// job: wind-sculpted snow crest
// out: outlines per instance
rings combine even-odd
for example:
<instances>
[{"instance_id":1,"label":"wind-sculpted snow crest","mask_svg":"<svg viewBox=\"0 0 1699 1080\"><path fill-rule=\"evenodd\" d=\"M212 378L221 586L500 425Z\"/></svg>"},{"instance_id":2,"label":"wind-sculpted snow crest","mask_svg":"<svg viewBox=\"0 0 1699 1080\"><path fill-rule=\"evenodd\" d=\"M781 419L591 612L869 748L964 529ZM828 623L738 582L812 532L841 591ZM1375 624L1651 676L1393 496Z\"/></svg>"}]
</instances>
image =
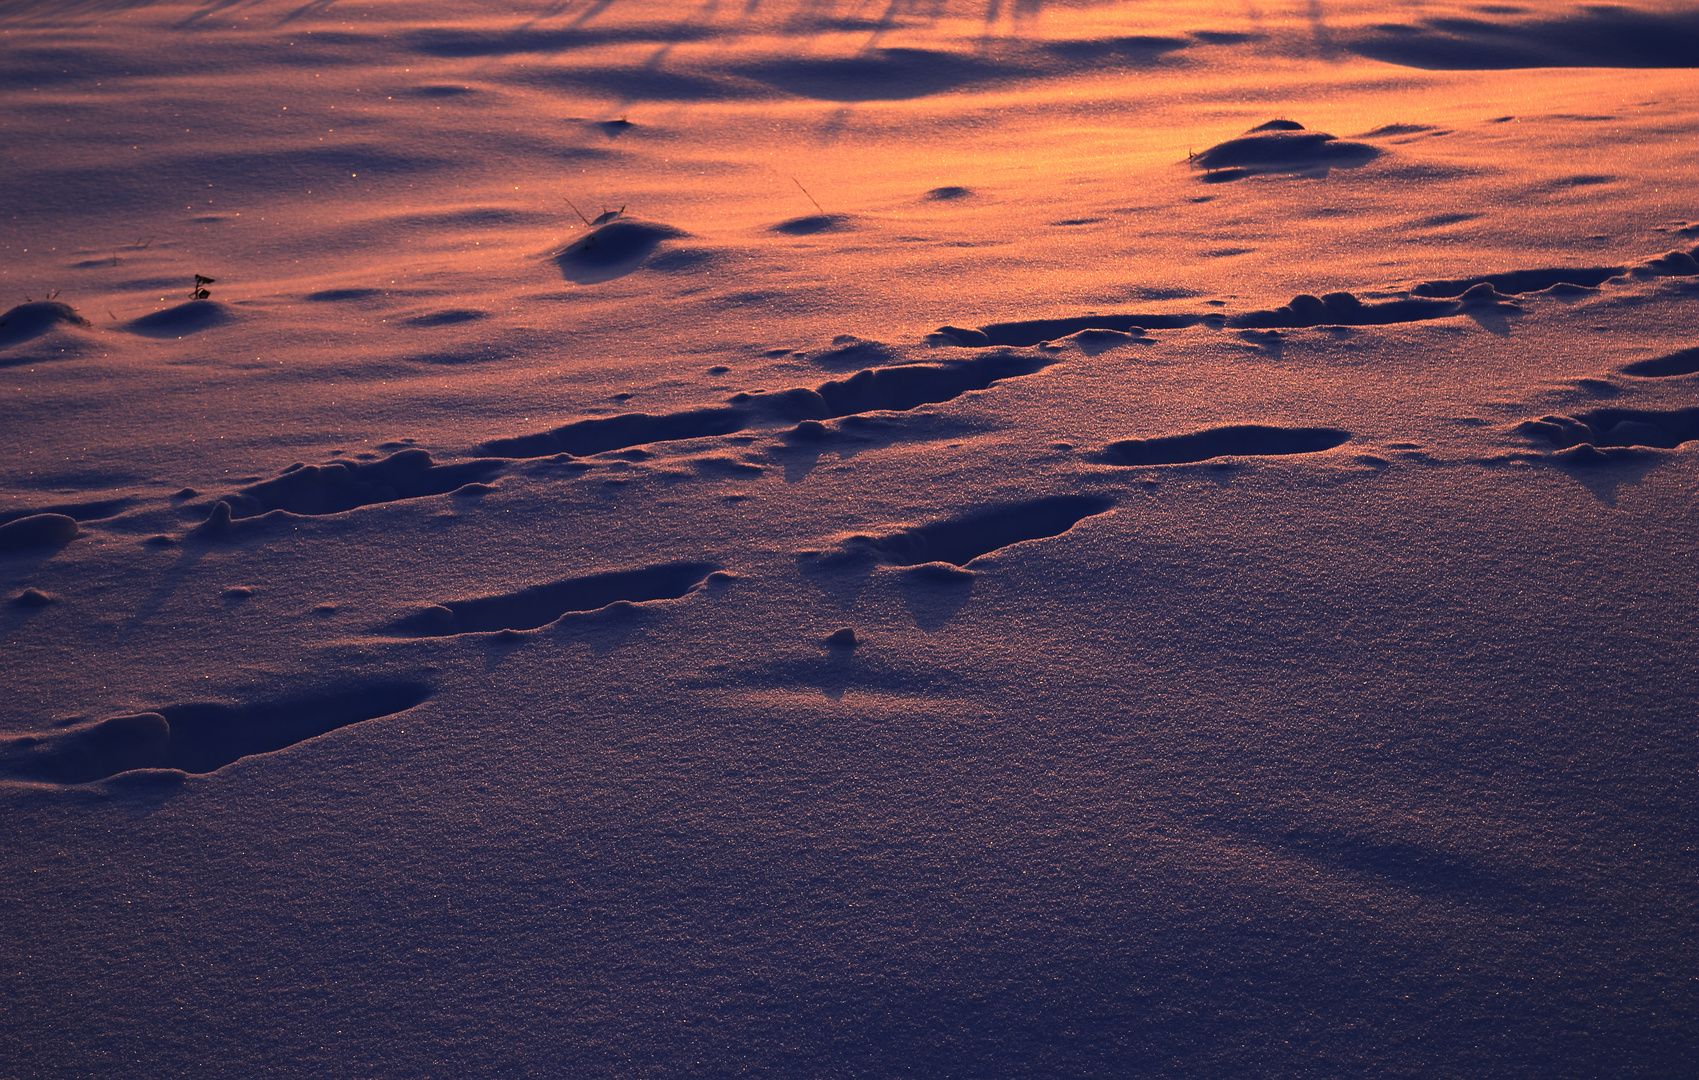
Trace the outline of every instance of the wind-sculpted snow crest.
<instances>
[{"instance_id":1,"label":"wind-sculpted snow crest","mask_svg":"<svg viewBox=\"0 0 1699 1080\"><path fill-rule=\"evenodd\" d=\"M1459 313L1459 302L1413 298L1365 304L1355 294L1341 291L1318 296L1302 294L1280 308L1245 313L1228 318L1227 326L1246 329L1297 328L1326 325L1363 326L1413 322L1441 318Z\"/></svg>"},{"instance_id":2,"label":"wind-sculpted snow crest","mask_svg":"<svg viewBox=\"0 0 1699 1080\"><path fill-rule=\"evenodd\" d=\"M432 689L422 681L397 681L337 688L321 693L249 703L193 703L165 706L157 710L73 725L64 729L14 738L0 745L0 777L64 784L88 783L133 770L164 769L207 774L248 756L270 753L347 726L410 709L428 699Z\"/></svg>"},{"instance_id":3,"label":"wind-sculpted snow crest","mask_svg":"<svg viewBox=\"0 0 1699 1080\"><path fill-rule=\"evenodd\" d=\"M1276 456L1316 453L1337 447L1352 438L1347 430L1328 427L1280 427L1264 425L1231 425L1187 434L1114 442L1105 447L1100 460L1114 465L1164 465L1194 463L1227 456Z\"/></svg>"},{"instance_id":4,"label":"wind-sculpted snow crest","mask_svg":"<svg viewBox=\"0 0 1699 1080\"><path fill-rule=\"evenodd\" d=\"M1518 424L1518 432L1563 449L1586 444L1596 447L1629 447L1638 446L1669 449L1699 437L1699 407L1668 410L1608 408L1579 413L1573 416L1551 415Z\"/></svg>"},{"instance_id":5,"label":"wind-sculpted snow crest","mask_svg":"<svg viewBox=\"0 0 1699 1080\"><path fill-rule=\"evenodd\" d=\"M320 466L295 464L273 479L252 485L222 499L229 507L228 517L239 519L278 510L304 515L334 514L374 504L446 493L493 476L506 463L487 459L446 465L436 464L425 449L406 449L374 462L331 462Z\"/></svg>"},{"instance_id":6,"label":"wind-sculpted snow crest","mask_svg":"<svg viewBox=\"0 0 1699 1080\"><path fill-rule=\"evenodd\" d=\"M1470 290L1485 284L1504 294L1519 294L1545 290L1560 284L1593 288L1627 271L1625 266L1601 267L1558 267L1515 270L1455 279L1424 281L1411 291L1417 297L1442 298L1460 297Z\"/></svg>"},{"instance_id":7,"label":"wind-sculpted snow crest","mask_svg":"<svg viewBox=\"0 0 1699 1080\"><path fill-rule=\"evenodd\" d=\"M1631 363L1621 369L1623 373L1644 378L1667 378L1699 373L1699 347L1690 347L1662 356Z\"/></svg>"},{"instance_id":8,"label":"wind-sculpted snow crest","mask_svg":"<svg viewBox=\"0 0 1699 1080\"><path fill-rule=\"evenodd\" d=\"M435 637L471 633L532 630L547 625L570 613L594 611L618 603L632 604L681 598L700 588L720 567L714 563L682 561L627 570L607 572L538 585L510 593L447 601L427 607L389 625L385 630L403 636Z\"/></svg>"},{"instance_id":9,"label":"wind-sculpted snow crest","mask_svg":"<svg viewBox=\"0 0 1699 1080\"><path fill-rule=\"evenodd\" d=\"M1144 331L1152 329L1178 329L1206 322L1209 316L1165 313L1107 313L1107 314L1010 321L990 324L976 328L940 326L930 337L936 344L975 348L993 346L1030 347L1090 330L1108 330L1143 338Z\"/></svg>"},{"instance_id":10,"label":"wind-sculpted snow crest","mask_svg":"<svg viewBox=\"0 0 1699 1080\"><path fill-rule=\"evenodd\" d=\"M1066 533L1082 520L1112 510L1115 500L1102 496L1068 494L1049 496L1021 502L996 504L923 525L903 528L885 534L856 534L843 538L831 553L803 553L829 566L872 562L906 568L939 562L961 567L981 557L1019 543L1050 538Z\"/></svg>"},{"instance_id":11,"label":"wind-sculpted snow crest","mask_svg":"<svg viewBox=\"0 0 1699 1080\"><path fill-rule=\"evenodd\" d=\"M971 391L987 389L1000 380L1031 374L1057 362L1053 356L1004 351L963 361L905 364L861 370L847 379L830 381L813 388L797 388L769 394L738 393L725 404L662 414L636 413L578 421L539 434L492 440L478 448L484 453L515 458L534 458L563 453L582 456L668 441L729 434L768 424L826 420L877 411L907 411L923 405L949 401Z\"/></svg>"}]
</instances>

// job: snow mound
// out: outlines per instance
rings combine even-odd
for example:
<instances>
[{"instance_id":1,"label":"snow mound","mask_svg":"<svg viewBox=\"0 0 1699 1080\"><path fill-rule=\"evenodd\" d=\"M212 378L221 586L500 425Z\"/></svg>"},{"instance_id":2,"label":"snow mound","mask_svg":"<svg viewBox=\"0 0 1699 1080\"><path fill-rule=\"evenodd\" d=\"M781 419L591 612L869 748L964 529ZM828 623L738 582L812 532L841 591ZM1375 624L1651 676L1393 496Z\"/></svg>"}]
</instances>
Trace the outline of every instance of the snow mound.
<instances>
[{"instance_id":1,"label":"snow mound","mask_svg":"<svg viewBox=\"0 0 1699 1080\"><path fill-rule=\"evenodd\" d=\"M182 304L133 319L124 326L131 333L146 337L165 339L177 339L233 322L235 317L228 305L209 300L192 300Z\"/></svg>"},{"instance_id":2,"label":"snow mound","mask_svg":"<svg viewBox=\"0 0 1699 1080\"><path fill-rule=\"evenodd\" d=\"M33 301L12 308L0 316L0 348L5 348L34 339L59 326L87 327L91 325L69 305L58 301Z\"/></svg>"},{"instance_id":3,"label":"snow mound","mask_svg":"<svg viewBox=\"0 0 1699 1080\"><path fill-rule=\"evenodd\" d=\"M638 269L663 241L687 235L683 231L668 225L631 218L620 217L597 226L553 257L563 276L577 284L595 284L624 276Z\"/></svg>"},{"instance_id":4,"label":"snow mound","mask_svg":"<svg viewBox=\"0 0 1699 1080\"><path fill-rule=\"evenodd\" d=\"M1291 174L1324 178L1332 168L1357 168L1382 156L1383 151L1369 144L1343 141L1330 134L1305 130L1292 121L1273 121L1250 130L1245 135L1216 145L1194 156L1191 160L1193 168L1204 170L1204 183L1222 183L1262 174Z\"/></svg>"},{"instance_id":5,"label":"snow mound","mask_svg":"<svg viewBox=\"0 0 1699 1080\"><path fill-rule=\"evenodd\" d=\"M18 518L0 526L0 551L17 551L35 548L64 546L79 535L79 526L75 519L66 515L54 513L44 513Z\"/></svg>"}]
</instances>

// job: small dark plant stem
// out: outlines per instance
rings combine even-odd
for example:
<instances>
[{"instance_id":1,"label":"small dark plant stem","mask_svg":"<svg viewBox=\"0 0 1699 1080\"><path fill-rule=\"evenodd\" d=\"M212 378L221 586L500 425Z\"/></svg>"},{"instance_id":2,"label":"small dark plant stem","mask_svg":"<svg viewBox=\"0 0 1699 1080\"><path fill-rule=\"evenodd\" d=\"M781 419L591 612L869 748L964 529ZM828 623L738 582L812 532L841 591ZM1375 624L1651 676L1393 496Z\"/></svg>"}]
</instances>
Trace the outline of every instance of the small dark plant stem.
<instances>
[{"instance_id":1,"label":"small dark plant stem","mask_svg":"<svg viewBox=\"0 0 1699 1080\"><path fill-rule=\"evenodd\" d=\"M798 188L811 202L822 217L829 216L825 210L820 205L807 191L794 176L790 178Z\"/></svg>"}]
</instances>

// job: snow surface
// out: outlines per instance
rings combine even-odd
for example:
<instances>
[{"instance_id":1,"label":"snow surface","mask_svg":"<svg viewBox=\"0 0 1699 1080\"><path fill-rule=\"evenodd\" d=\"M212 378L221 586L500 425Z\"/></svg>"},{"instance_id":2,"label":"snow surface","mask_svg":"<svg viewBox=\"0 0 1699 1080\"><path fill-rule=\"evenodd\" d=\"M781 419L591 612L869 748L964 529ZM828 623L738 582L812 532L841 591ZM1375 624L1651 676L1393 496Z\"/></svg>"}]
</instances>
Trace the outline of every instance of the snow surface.
<instances>
[{"instance_id":1,"label":"snow surface","mask_svg":"<svg viewBox=\"0 0 1699 1080\"><path fill-rule=\"evenodd\" d=\"M891 0L578 0L520 8L446 0L0 0L0 643L0 902L0 1075L25 1076L1691 1077L1699 1052L1695 740L1699 447L1699 17L1690 6Z\"/></svg>"}]
</instances>

